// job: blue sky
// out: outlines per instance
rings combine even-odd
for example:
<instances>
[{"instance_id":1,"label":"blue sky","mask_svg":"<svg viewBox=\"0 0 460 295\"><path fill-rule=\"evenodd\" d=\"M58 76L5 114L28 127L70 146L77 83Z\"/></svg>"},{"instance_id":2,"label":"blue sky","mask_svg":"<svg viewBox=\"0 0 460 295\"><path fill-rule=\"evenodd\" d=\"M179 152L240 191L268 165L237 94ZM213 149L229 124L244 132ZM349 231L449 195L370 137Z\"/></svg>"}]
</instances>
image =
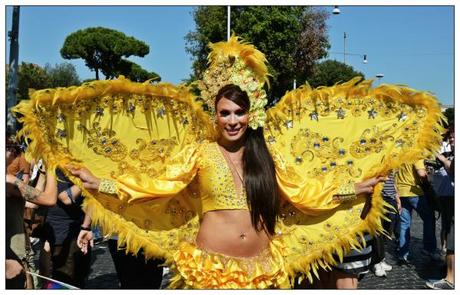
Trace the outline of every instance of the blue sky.
<instances>
[{"instance_id":1,"label":"blue sky","mask_svg":"<svg viewBox=\"0 0 460 295\"><path fill-rule=\"evenodd\" d=\"M66 61L75 65L81 80L95 77L95 74L86 67L82 59L64 60L60 55L60 50L66 37L73 32L84 28L100 26L117 30L143 41L150 46L150 53L143 58L131 57L129 59L139 64L147 70L157 72L162 77L163 81L177 83L188 77L191 70L191 61L185 50L185 41L184 37L189 31L194 29L194 22L191 14L192 8L180 6L170 7L124 6L22 6L20 10L19 47L19 61L32 62L44 66L47 62L54 64ZM7 29L11 28L12 8L8 6L6 20ZM10 50L7 46L7 56Z\"/></svg>"},{"instance_id":2,"label":"blue sky","mask_svg":"<svg viewBox=\"0 0 460 295\"><path fill-rule=\"evenodd\" d=\"M442 103L452 105L454 101L454 6L371 6L340 6L341 14L329 17L329 36L331 44L330 52L344 52L343 32L347 32L346 45L346 52L361 54L367 54L368 64L363 64L360 56L346 56L346 62L365 74L366 78L373 78L380 73L384 75L379 82L384 83L406 84L416 89L434 92ZM329 58L343 61L343 55L337 54L331 54ZM378 84L378 78L374 84Z\"/></svg>"},{"instance_id":3,"label":"blue sky","mask_svg":"<svg viewBox=\"0 0 460 295\"><path fill-rule=\"evenodd\" d=\"M328 33L331 46L329 58L338 60L343 62L344 40L343 36L346 31L345 51L354 55L346 55L346 63L365 74L366 78L376 79L375 85L382 83L390 83L405 84L416 89L434 92L442 104L453 105L454 98L454 6L340 6L341 14L331 15L328 21ZM191 57L186 53L184 36L190 31L194 30L194 22L192 16L193 7L189 6L42 6L22 6L20 14L19 61L31 62L44 66L47 62L53 64L66 61L60 55L59 51L67 35L79 29L97 26L102 26L121 31L145 42L150 46L150 53L143 58L129 58L149 71L154 71L162 76L163 81L178 83L189 76L191 72ZM81 79L93 78L94 74L84 64L83 60L69 60L74 64ZM11 28L12 7L6 7L6 31ZM9 57L9 42L6 40L6 63ZM363 64L361 55L367 54L368 64ZM375 78L376 74L384 74L380 81ZM332 11L332 5L325 9Z\"/></svg>"}]
</instances>

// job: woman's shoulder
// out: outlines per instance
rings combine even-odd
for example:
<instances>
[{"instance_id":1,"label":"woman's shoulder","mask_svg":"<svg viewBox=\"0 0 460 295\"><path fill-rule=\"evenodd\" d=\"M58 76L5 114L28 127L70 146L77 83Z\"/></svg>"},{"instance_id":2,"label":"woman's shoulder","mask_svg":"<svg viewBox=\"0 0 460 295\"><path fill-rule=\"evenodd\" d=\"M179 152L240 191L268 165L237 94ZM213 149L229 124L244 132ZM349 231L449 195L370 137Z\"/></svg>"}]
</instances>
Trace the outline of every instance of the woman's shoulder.
<instances>
[{"instance_id":1,"label":"woman's shoulder","mask_svg":"<svg viewBox=\"0 0 460 295\"><path fill-rule=\"evenodd\" d=\"M207 152L215 149L217 143L214 141L205 140L197 144L197 147L198 151L206 153Z\"/></svg>"},{"instance_id":2,"label":"woman's shoulder","mask_svg":"<svg viewBox=\"0 0 460 295\"><path fill-rule=\"evenodd\" d=\"M198 142L194 142L187 144L183 147L181 149L178 153L174 158L192 157L194 155L198 157L197 159L201 159L205 158L211 154L216 150L216 142L212 141L205 140Z\"/></svg>"}]
</instances>

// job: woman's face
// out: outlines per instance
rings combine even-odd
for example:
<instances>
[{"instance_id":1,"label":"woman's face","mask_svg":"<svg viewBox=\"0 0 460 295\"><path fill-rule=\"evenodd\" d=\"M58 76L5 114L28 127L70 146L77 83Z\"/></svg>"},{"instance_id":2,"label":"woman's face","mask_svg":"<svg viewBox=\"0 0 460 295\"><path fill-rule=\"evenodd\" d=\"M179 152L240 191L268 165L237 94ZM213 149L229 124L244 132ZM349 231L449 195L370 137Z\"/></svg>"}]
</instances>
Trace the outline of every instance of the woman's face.
<instances>
[{"instance_id":1,"label":"woman's face","mask_svg":"<svg viewBox=\"0 0 460 295\"><path fill-rule=\"evenodd\" d=\"M223 139L229 143L238 141L243 137L246 131L248 126L249 116L245 110L235 103L227 98L223 97L218 102L216 106L216 110L217 122L218 127Z\"/></svg>"}]
</instances>

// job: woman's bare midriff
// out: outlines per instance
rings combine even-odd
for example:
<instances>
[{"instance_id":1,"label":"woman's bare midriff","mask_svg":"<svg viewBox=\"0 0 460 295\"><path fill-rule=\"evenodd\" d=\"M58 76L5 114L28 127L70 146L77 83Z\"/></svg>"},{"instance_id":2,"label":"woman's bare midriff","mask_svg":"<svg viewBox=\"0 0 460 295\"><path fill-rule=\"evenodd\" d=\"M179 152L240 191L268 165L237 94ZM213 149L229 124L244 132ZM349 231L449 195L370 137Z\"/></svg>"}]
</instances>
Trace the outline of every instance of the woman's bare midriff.
<instances>
[{"instance_id":1,"label":"woman's bare midriff","mask_svg":"<svg viewBox=\"0 0 460 295\"><path fill-rule=\"evenodd\" d=\"M249 211L245 210L219 210L206 212L203 217L197 237L196 243L199 248L230 256L239 257L250 257L258 255L261 251L268 247L270 239L264 230L257 232L252 225Z\"/></svg>"}]
</instances>

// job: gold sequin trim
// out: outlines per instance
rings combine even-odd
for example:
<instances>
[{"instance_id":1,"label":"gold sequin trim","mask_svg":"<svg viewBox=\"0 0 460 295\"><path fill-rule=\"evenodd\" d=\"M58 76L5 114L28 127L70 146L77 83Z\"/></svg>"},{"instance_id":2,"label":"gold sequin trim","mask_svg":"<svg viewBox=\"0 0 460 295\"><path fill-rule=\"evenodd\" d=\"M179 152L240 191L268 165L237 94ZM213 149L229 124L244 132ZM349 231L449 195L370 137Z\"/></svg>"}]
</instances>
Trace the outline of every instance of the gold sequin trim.
<instances>
[{"instance_id":1,"label":"gold sequin trim","mask_svg":"<svg viewBox=\"0 0 460 295\"><path fill-rule=\"evenodd\" d=\"M115 181L107 179L101 179L99 186L98 191L102 193L112 194L116 194L117 190Z\"/></svg>"},{"instance_id":2,"label":"gold sequin trim","mask_svg":"<svg viewBox=\"0 0 460 295\"><path fill-rule=\"evenodd\" d=\"M336 194L334 195L355 195L355 189L354 182L350 181L341 184L338 189Z\"/></svg>"},{"instance_id":3,"label":"gold sequin trim","mask_svg":"<svg viewBox=\"0 0 460 295\"><path fill-rule=\"evenodd\" d=\"M339 202L347 202L355 200L358 197L355 195L335 195L334 197L333 195L333 200Z\"/></svg>"}]
</instances>

